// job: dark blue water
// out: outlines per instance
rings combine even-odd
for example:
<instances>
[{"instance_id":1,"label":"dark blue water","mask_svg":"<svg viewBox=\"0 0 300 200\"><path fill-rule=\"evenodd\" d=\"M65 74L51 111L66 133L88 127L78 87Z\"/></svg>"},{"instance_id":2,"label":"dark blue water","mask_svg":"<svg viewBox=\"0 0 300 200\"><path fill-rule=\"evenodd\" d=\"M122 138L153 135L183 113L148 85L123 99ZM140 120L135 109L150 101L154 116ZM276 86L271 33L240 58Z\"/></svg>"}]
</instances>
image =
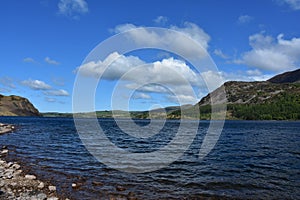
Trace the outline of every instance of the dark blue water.
<instances>
[{"instance_id":1,"label":"dark blue water","mask_svg":"<svg viewBox=\"0 0 300 200\"><path fill-rule=\"evenodd\" d=\"M64 118L39 118L1 117L0 122L16 124L18 128L16 132L0 136L0 145L7 145L10 149L10 157L23 163L29 169L43 179L52 181L57 184L59 193L69 196L73 199L105 199L113 195L126 195L130 192L140 199L196 199L206 197L211 198L272 199L300 199L300 122L272 121L227 121L220 138L212 151L202 160L198 159L199 149L210 121L201 121L197 135L190 147L180 159L163 169L152 172L140 174L132 174L111 169L95 159L85 148L78 136L72 119ZM103 119L99 123L113 143L132 152L152 152L169 143L175 135L179 125L179 121L168 121L159 134L147 139L136 139L121 132L113 120ZM150 121L144 120L136 121L140 126L147 125ZM75 189L70 188L73 182L79 183L81 188ZM122 186L126 191L117 191L115 186ZM186 124L188 129L189 123L196 123L192 121Z\"/></svg>"}]
</instances>

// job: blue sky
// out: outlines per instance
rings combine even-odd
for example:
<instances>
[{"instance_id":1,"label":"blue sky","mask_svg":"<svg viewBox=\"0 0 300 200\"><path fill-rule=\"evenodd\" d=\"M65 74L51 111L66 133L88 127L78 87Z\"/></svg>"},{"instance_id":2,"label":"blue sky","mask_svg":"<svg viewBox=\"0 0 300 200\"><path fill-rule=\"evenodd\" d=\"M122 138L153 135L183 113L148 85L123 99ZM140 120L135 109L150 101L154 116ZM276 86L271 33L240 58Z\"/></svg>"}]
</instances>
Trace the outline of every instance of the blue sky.
<instances>
[{"instance_id":1,"label":"blue sky","mask_svg":"<svg viewBox=\"0 0 300 200\"><path fill-rule=\"evenodd\" d=\"M1 61L0 66L0 93L6 95L16 94L26 97L42 112L51 111L72 112L72 94L76 73L87 55L101 42L117 33L135 27L162 27L180 31L200 42L216 64L219 70L219 74L226 80L241 80L245 81L264 80L278 73L299 68L300 58L300 0L293 0L215 1L198 1L194 0L186 1L113 1L65 0L30 0L24 1L13 0L1 2L0 15L0 23L1 27L0 42ZM184 78L193 78L194 74L187 69L192 68L186 61L167 52L145 50L126 55L119 55L119 61L108 75L104 77L96 93L96 110L111 110L111 92L115 86L118 76L124 68L120 63L127 64L128 69L142 63L150 65L151 70L155 66L162 70L166 66L172 66L176 69L185 71ZM162 106L177 105L178 101L161 87L146 84L143 89L135 91L130 101L130 110L146 110L158 104ZM173 82L170 87L174 87L184 103L195 103L208 91L195 87L196 99L184 94L184 88ZM91 78L102 70L100 65L90 65L84 68ZM130 79L126 86L128 90L139 80ZM158 76L138 72L143 76L150 79ZM207 76L213 79L214 74L206 72Z\"/></svg>"}]
</instances>

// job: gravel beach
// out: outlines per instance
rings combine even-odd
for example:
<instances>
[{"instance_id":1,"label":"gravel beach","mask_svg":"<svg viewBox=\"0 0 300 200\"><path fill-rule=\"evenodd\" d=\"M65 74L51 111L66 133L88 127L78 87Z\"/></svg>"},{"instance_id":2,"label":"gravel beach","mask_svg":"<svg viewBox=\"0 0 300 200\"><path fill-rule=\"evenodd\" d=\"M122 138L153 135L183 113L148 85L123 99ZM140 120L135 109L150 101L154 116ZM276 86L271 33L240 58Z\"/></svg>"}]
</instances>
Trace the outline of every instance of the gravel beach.
<instances>
[{"instance_id":1,"label":"gravel beach","mask_svg":"<svg viewBox=\"0 0 300 200\"><path fill-rule=\"evenodd\" d=\"M22 170L22 166L15 162L7 162L4 160L5 156L9 153L8 147L3 146L0 151L0 199L3 200L58 200L56 192L56 187L52 185L49 185L37 179L36 175L28 174L24 174Z\"/></svg>"},{"instance_id":2,"label":"gravel beach","mask_svg":"<svg viewBox=\"0 0 300 200\"><path fill-rule=\"evenodd\" d=\"M22 166L15 162L9 162L5 161L5 158L9 152L8 148L5 146L0 146L0 200L59 200L56 193L56 188L54 185L50 185L38 180L36 176L31 174L24 174L23 169L22 171ZM15 130L15 126L13 125L0 123L0 134L3 134L11 132Z\"/></svg>"}]
</instances>

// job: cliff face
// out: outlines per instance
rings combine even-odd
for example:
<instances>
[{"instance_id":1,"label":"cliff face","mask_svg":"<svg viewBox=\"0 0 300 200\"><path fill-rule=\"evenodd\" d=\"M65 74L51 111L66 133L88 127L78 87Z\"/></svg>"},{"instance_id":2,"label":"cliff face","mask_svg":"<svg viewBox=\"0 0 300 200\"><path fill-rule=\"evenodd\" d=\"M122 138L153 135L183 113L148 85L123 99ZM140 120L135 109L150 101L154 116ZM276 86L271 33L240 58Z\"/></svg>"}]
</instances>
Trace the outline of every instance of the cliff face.
<instances>
[{"instance_id":1,"label":"cliff face","mask_svg":"<svg viewBox=\"0 0 300 200\"><path fill-rule=\"evenodd\" d=\"M0 116L40 116L40 114L39 112L28 99L18 96L13 95L9 96L5 96L0 94Z\"/></svg>"}]
</instances>

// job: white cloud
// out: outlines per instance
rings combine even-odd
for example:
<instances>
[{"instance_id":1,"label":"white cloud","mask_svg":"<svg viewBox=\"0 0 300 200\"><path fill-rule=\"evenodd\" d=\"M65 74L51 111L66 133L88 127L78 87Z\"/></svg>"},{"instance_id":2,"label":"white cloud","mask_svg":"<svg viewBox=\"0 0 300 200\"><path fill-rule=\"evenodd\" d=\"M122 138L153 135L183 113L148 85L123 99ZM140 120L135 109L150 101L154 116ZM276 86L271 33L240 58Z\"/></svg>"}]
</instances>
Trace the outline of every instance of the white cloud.
<instances>
[{"instance_id":1,"label":"white cloud","mask_svg":"<svg viewBox=\"0 0 300 200\"><path fill-rule=\"evenodd\" d=\"M129 56L127 57L123 55L121 55L116 52L115 52L113 53L112 53L103 61L94 62L94 61L89 62L79 67L76 71L80 68L80 71L81 75L88 76L92 76L97 78L101 76L105 79L110 80L116 80L120 79L121 76L133 67L145 64L145 62L144 62L137 57L133 56Z\"/></svg>"},{"instance_id":2,"label":"white cloud","mask_svg":"<svg viewBox=\"0 0 300 200\"><path fill-rule=\"evenodd\" d=\"M262 74L262 72L260 70L256 69L252 70L247 70L246 73L250 76L261 76Z\"/></svg>"},{"instance_id":3,"label":"white cloud","mask_svg":"<svg viewBox=\"0 0 300 200\"><path fill-rule=\"evenodd\" d=\"M3 93L11 92L11 89L5 88L0 88L0 92Z\"/></svg>"},{"instance_id":4,"label":"white cloud","mask_svg":"<svg viewBox=\"0 0 300 200\"><path fill-rule=\"evenodd\" d=\"M174 85L179 85L183 84L183 79L189 81L193 85L198 85L199 80L198 76L195 72L191 70L189 66L183 61L172 58L165 59L151 63L146 63L137 57L135 56L129 56L119 55L116 51L107 57L104 61L100 61L96 62L92 61L81 66L76 70L80 69L80 74L86 76L100 77L107 80L119 80L121 77L126 80L140 83L147 82L160 83ZM135 70L125 76L127 77L122 77L125 73L131 70ZM135 68L135 67L143 65L143 67L139 68ZM182 80L178 79L179 74L182 78ZM106 66L111 63L112 65ZM117 59L114 61L112 60Z\"/></svg>"},{"instance_id":5,"label":"white cloud","mask_svg":"<svg viewBox=\"0 0 300 200\"><path fill-rule=\"evenodd\" d=\"M133 96L133 99L151 99L151 96L149 94L138 92L139 93L135 93Z\"/></svg>"},{"instance_id":6,"label":"white cloud","mask_svg":"<svg viewBox=\"0 0 300 200\"><path fill-rule=\"evenodd\" d=\"M169 94L173 92L174 94L183 95L181 99L191 99L186 97L191 93L191 87L200 87L204 85L200 75L195 72L183 61L171 57L163 60L150 63L146 63L136 56L129 56L119 55L116 51L107 57L104 61L90 62L83 65L75 70L81 75L91 77L100 78L106 80L120 80L124 82L123 86L127 89L136 91L142 93L152 93ZM192 104L196 98L194 96ZM111 63L112 65L106 66Z\"/></svg>"},{"instance_id":7,"label":"white cloud","mask_svg":"<svg viewBox=\"0 0 300 200\"><path fill-rule=\"evenodd\" d=\"M218 49L215 49L214 52L214 54L224 59L228 59L230 57L226 55L221 51L223 50Z\"/></svg>"},{"instance_id":8,"label":"white cloud","mask_svg":"<svg viewBox=\"0 0 300 200\"><path fill-rule=\"evenodd\" d=\"M52 103L58 101L54 98L45 97L45 101L50 102L48 103Z\"/></svg>"},{"instance_id":9,"label":"white cloud","mask_svg":"<svg viewBox=\"0 0 300 200\"><path fill-rule=\"evenodd\" d=\"M196 43L188 42L181 35L171 31L169 32L158 32L148 29L144 27L139 27L132 24L124 24L116 26L114 30L115 33L118 33L131 30L135 28L139 28L139 31L135 31L129 32L129 36L131 40L138 44L153 46L166 46L177 50L179 54L185 55L188 57L203 57L207 56L208 43L210 40L210 36L201 28L195 24L190 22L185 22L183 27L171 26L169 28L174 31L177 31L184 34L194 40L197 44L202 46L203 49L199 48Z\"/></svg>"},{"instance_id":10,"label":"white cloud","mask_svg":"<svg viewBox=\"0 0 300 200\"><path fill-rule=\"evenodd\" d=\"M13 89L17 88L16 87L12 78L8 77L1 77L0 80L0 84L6 87Z\"/></svg>"},{"instance_id":11,"label":"white cloud","mask_svg":"<svg viewBox=\"0 0 300 200\"><path fill-rule=\"evenodd\" d=\"M167 23L168 19L167 17L163 16L159 16L153 20L156 24L160 24L163 25Z\"/></svg>"},{"instance_id":12,"label":"white cloud","mask_svg":"<svg viewBox=\"0 0 300 200\"><path fill-rule=\"evenodd\" d=\"M125 85L125 87L132 90L136 90L141 92L150 93L168 93L168 90L164 87L160 85L156 84L150 84L144 85L141 87L140 88L140 84L136 83L129 83Z\"/></svg>"},{"instance_id":13,"label":"white cloud","mask_svg":"<svg viewBox=\"0 0 300 200\"><path fill-rule=\"evenodd\" d=\"M285 4L289 5L291 9L296 10L300 10L300 0L279 0L277 1L281 4Z\"/></svg>"},{"instance_id":14,"label":"white cloud","mask_svg":"<svg viewBox=\"0 0 300 200\"><path fill-rule=\"evenodd\" d=\"M240 64L245 64L249 66L256 67L260 69L279 72L295 69L299 65L300 61L300 38L293 38L289 40L285 40L283 37L283 34L279 34L276 39L270 36L266 36L261 33L260 33L249 36L249 43L252 48L250 51L243 53L241 59L234 61L235 63Z\"/></svg>"},{"instance_id":15,"label":"white cloud","mask_svg":"<svg viewBox=\"0 0 300 200\"><path fill-rule=\"evenodd\" d=\"M184 27L171 26L170 28L177 31L181 32L189 36L196 41L201 44L202 48L203 47L206 51L208 47L208 43L210 40L210 36L201 28L195 24L190 22L185 22L184 25Z\"/></svg>"},{"instance_id":16,"label":"white cloud","mask_svg":"<svg viewBox=\"0 0 300 200\"><path fill-rule=\"evenodd\" d=\"M23 59L23 62L32 63L36 63L36 62L33 58L29 57L27 57Z\"/></svg>"},{"instance_id":17,"label":"white cloud","mask_svg":"<svg viewBox=\"0 0 300 200\"><path fill-rule=\"evenodd\" d=\"M239 15L238 22L240 24L244 24L248 23L253 20L253 17L248 15L241 15L240 17Z\"/></svg>"},{"instance_id":18,"label":"white cloud","mask_svg":"<svg viewBox=\"0 0 300 200\"><path fill-rule=\"evenodd\" d=\"M59 65L60 63L54 60L49 58L50 57L47 57L44 59L46 63L53 65Z\"/></svg>"},{"instance_id":19,"label":"white cloud","mask_svg":"<svg viewBox=\"0 0 300 200\"><path fill-rule=\"evenodd\" d=\"M199 100L198 98L195 98L195 96L189 95L179 94L181 95L168 95L166 96L167 100L172 101L170 102L176 103L180 102L182 104L180 105L191 104L195 104L200 101Z\"/></svg>"},{"instance_id":20,"label":"white cloud","mask_svg":"<svg viewBox=\"0 0 300 200\"><path fill-rule=\"evenodd\" d=\"M52 96L69 96L69 93L65 90L62 89L58 90L52 90L44 92L45 95Z\"/></svg>"},{"instance_id":21,"label":"white cloud","mask_svg":"<svg viewBox=\"0 0 300 200\"><path fill-rule=\"evenodd\" d=\"M79 17L79 15L87 13L89 11L88 6L88 5L85 0L60 0L58 4L59 13L68 17L75 18L73 19L78 19Z\"/></svg>"},{"instance_id":22,"label":"white cloud","mask_svg":"<svg viewBox=\"0 0 300 200\"><path fill-rule=\"evenodd\" d=\"M51 86L42 81L38 80L34 80L28 79L30 80L25 80L20 83L22 84L29 87L34 90L46 90L51 89Z\"/></svg>"},{"instance_id":23,"label":"white cloud","mask_svg":"<svg viewBox=\"0 0 300 200\"><path fill-rule=\"evenodd\" d=\"M210 87L211 92L213 90L219 87L224 83L228 81L264 81L274 76L274 74L264 74L260 71L257 69L253 70L241 71L232 72L228 73L228 72L221 71L217 72L211 71L204 72L201 74L206 82Z\"/></svg>"}]
</instances>

